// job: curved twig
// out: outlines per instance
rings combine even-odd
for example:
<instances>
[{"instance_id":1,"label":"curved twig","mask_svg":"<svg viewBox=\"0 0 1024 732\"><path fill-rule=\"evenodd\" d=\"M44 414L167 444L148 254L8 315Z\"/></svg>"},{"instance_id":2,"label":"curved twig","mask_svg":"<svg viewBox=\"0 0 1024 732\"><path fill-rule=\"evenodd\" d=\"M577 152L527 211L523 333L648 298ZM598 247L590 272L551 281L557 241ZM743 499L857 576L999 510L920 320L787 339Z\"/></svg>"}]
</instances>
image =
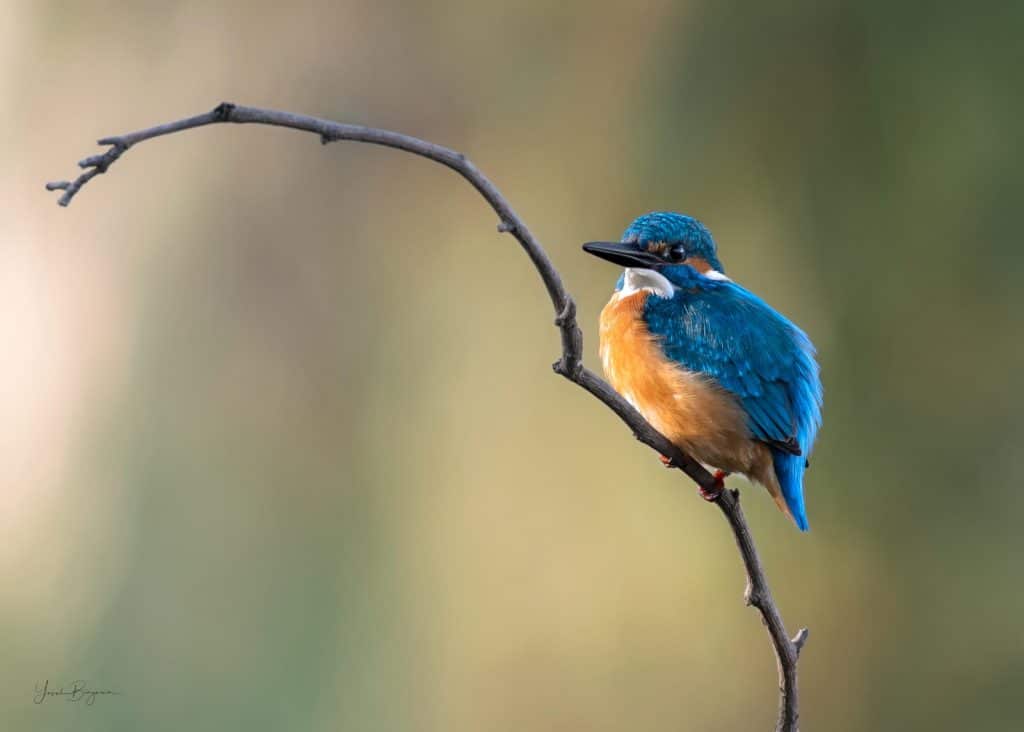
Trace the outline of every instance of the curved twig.
<instances>
[{"instance_id":1,"label":"curved twig","mask_svg":"<svg viewBox=\"0 0 1024 732\"><path fill-rule=\"evenodd\" d=\"M717 489L713 475L656 430L606 382L582 365L582 333L576 321L576 306L545 251L497 188L462 153L406 135L379 129L341 123L286 112L241 106L225 102L207 113L118 136L102 138L97 144L110 146L106 153L90 156L78 163L85 171L76 180L46 183L46 189L65 191L57 203L66 207L86 183L104 172L135 144L164 135L217 123L259 124L285 127L317 134L323 143L351 141L375 144L407 151L449 167L468 181L483 197L499 216L498 232L512 234L530 258L545 285L556 315L555 324L561 333L562 355L552 366L556 372L585 389L612 410L632 430L637 439L671 460L671 466L680 469L711 496L727 519L734 534L747 574L746 602L759 610L771 637L778 665L780 694L778 732L795 732L798 728L797 663L808 632L802 628L792 640L788 637L780 614L773 599L747 523L740 507L738 491Z\"/></svg>"}]
</instances>

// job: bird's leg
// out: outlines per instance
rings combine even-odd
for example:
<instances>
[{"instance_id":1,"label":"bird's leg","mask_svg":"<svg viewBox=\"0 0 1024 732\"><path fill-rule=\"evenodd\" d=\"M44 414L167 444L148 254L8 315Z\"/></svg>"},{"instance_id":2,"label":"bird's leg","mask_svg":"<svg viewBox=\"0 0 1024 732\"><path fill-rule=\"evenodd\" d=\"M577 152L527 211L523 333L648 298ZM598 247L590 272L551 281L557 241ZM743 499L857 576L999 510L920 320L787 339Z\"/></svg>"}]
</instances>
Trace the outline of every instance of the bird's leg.
<instances>
[{"instance_id":1,"label":"bird's leg","mask_svg":"<svg viewBox=\"0 0 1024 732\"><path fill-rule=\"evenodd\" d=\"M721 493L724 489L724 479L730 474L721 470L716 470L713 476L714 484L711 489L706 489L700 485L698 488L699 495L707 501L714 502L720 497Z\"/></svg>"},{"instance_id":2,"label":"bird's leg","mask_svg":"<svg viewBox=\"0 0 1024 732\"><path fill-rule=\"evenodd\" d=\"M730 473L717 469L713 475L713 484L712 488L708 489L698 486L698 494L707 501L712 502L716 501L719 497L724 489L724 480ZM659 457L665 468L675 468L675 464L671 458L660 454Z\"/></svg>"}]
</instances>

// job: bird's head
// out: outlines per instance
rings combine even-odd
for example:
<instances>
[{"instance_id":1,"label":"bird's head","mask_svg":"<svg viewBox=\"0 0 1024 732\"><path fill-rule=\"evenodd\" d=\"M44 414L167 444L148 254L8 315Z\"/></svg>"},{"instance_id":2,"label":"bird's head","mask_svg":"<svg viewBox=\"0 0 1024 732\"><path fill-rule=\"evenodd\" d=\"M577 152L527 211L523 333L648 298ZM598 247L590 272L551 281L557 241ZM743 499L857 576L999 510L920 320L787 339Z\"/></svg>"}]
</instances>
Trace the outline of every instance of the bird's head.
<instances>
[{"instance_id":1,"label":"bird's head","mask_svg":"<svg viewBox=\"0 0 1024 732\"><path fill-rule=\"evenodd\" d=\"M724 270L717 256L716 246L709 230L695 218L674 212L652 212L639 217L626 229L620 242L588 242L582 246L585 251L627 268L625 276L627 287L631 276L638 284L663 296L671 296L672 282L692 276L694 271L706 277L724 280Z\"/></svg>"}]
</instances>

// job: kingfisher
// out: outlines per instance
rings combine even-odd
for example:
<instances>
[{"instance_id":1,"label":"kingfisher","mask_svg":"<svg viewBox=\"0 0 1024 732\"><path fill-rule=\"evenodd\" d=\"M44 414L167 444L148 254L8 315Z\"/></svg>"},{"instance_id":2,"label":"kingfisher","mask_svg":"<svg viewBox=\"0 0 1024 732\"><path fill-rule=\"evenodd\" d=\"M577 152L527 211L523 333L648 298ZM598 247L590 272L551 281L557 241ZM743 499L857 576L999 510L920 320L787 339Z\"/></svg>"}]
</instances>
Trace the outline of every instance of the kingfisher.
<instances>
[{"instance_id":1,"label":"kingfisher","mask_svg":"<svg viewBox=\"0 0 1024 732\"><path fill-rule=\"evenodd\" d=\"M697 219L680 213L659 211L639 216L625 231L620 242L587 242L583 250L625 268L600 318L600 355L604 371L611 385L671 442L713 470L718 490L729 473L740 473L766 488L780 509L804 532L809 528L803 493L803 478L821 420L823 392L813 344L801 329L758 297L726 276L710 231ZM709 500L717 494L701 492Z\"/></svg>"}]
</instances>

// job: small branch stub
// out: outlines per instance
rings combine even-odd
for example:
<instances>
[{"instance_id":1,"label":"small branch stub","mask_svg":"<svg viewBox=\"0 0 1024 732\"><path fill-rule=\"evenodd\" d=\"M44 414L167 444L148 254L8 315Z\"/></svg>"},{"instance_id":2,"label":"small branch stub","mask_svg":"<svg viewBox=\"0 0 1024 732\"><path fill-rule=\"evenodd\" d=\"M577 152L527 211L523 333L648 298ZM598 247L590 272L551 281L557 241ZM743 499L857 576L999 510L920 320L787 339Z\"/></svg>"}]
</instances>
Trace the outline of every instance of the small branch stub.
<instances>
[{"instance_id":1,"label":"small branch stub","mask_svg":"<svg viewBox=\"0 0 1024 732\"><path fill-rule=\"evenodd\" d=\"M806 628L801 628L794 637L792 641L797 656L799 656L809 636L809 630Z\"/></svg>"},{"instance_id":2,"label":"small branch stub","mask_svg":"<svg viewBox=\"0 0 1024 732\"><path fill-rule=\"evenodd\" d=\"M216 122L225 122L230 120L231 114L234 110L236 105L229 102L222 102L214 108L212 113Z\"/></svg>"}]
</instances>

